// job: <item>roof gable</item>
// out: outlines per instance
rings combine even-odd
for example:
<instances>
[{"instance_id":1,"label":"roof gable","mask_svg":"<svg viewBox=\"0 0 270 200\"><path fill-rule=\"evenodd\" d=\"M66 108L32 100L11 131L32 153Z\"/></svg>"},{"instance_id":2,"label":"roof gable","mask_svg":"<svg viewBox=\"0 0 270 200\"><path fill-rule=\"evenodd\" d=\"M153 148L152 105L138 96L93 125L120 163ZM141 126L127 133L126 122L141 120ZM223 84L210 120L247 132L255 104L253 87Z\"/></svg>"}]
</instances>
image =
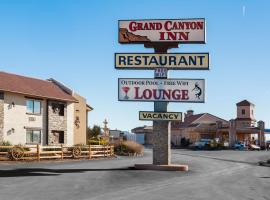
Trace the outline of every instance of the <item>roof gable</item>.
<instances>
[{"instance_id":1,"label":"roof gable","mask_svg":"<svg viewBox=\"0 0 270 200\"><path fill-rule=\"evenodd\" d=\"M190 117L185 117L184 122L179 123L179 125L175 125L181 128L188 127L195 121L200 118L200 117L204 115L204 113L200 114L199 114L188 116ZM172 123L173 125L175 124L173 123Z\"/></svg>"},{"instance_id":2,"label":"roof gable","mask_svg":"<svg viewBox=\"0 0 270 200\"><path fill-rule=\"evenodd\" d=\"M216 123L214 122L221 121L224 125L224 123L228 123L228 121L220 118L214 115L208 113L204 113L202 116L194 121L193 122L193 123L202 124L202 123L205 124Z\"/></svg>"},{"instance_id":3,"label":"roof gable","mask_svg":"<svg viewBox=\"0 0 270 200\"><path fill-rule=\"evenodd\" d=\"M198 126L202 124L212 124L218 122L216 121L220 121L224 124L228 124L228 121L211 114L207 113L202 113L200 114L192 115L188 117L185 118L184 122L177 124L171 123L173 124L173 128L183 128L194 127Z\"/></svg>"}]
</instances>

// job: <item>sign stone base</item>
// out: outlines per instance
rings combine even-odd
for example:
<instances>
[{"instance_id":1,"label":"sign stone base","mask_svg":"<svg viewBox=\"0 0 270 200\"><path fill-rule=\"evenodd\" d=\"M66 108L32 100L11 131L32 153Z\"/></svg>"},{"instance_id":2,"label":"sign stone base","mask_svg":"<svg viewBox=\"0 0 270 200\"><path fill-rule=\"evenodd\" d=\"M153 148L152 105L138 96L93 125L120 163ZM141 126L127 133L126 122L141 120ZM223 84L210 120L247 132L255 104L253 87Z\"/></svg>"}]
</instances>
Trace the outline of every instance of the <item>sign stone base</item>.
<instances>
[{"instance_id":1,"label":"sign stone base","mask_svg":"<svg viewBox=\"0 0 270 200\"><path fill-rule=\"evenodd\" d=\"M154 124L153 129L154 136L153 145L153 164L156 165L170 165L171 158L171 145L170 143L171 139L171 135L170 126L171 122L163 121L158 121L160 122L154 121L153 124Z\"/></svg>"},{"instance_id":2,"label":"sign stone base","mask_svg":"<svg viewBox=\"0 0 270 200\"><path fill-rule=\"evenodd\" d=\"M175 164L167 165L161 165L145 164L135 164L134 168L138 170L151 170L168 171L188 171L188 165L179 165Z\"/></svg>"},{"instance_id":3,"label":"sign stone base","mask_svg":"<svg viewBox=\"0 0 270 200\"><path fill-rule=\"evenodd\" d=\"M171 122L167 121L153 121L153 132L154 136L153 145L153 164L156 165L170 165L171 159ZM157 113L157 111L162 112L167 112L167 102L154 102L154 109Z\"/></svg>"}]
</instances>

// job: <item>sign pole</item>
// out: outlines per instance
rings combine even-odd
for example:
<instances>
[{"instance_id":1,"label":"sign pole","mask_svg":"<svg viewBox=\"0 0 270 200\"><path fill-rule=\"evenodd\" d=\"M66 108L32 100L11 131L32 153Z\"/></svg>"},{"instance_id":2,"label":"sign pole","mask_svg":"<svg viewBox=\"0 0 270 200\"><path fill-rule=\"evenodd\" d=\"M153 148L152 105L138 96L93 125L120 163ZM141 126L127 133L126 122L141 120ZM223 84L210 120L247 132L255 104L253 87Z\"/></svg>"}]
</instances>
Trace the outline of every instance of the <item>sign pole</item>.
<instances>
[{"instance_id":1,"label":"sign pole","mask_svg":"<svg viewBox=\"0 0 270 200\"><path fill-rule=\"evenodd\" d=\"M153 143L153 165L170 165L171 163L171 122L169 121L153 121L153 132L154 136ZM152 43L143 45L147 48L154 48L155 53L167 53L168 49L173 48L178 48L178 43ZM168 102L154 102L154 112L167 112ZM168 77L168 73L167 76L162 78L163 79L167 79ZM153 78L162 79L159 77L155 77Z\"/></svg>"}]
</instances>

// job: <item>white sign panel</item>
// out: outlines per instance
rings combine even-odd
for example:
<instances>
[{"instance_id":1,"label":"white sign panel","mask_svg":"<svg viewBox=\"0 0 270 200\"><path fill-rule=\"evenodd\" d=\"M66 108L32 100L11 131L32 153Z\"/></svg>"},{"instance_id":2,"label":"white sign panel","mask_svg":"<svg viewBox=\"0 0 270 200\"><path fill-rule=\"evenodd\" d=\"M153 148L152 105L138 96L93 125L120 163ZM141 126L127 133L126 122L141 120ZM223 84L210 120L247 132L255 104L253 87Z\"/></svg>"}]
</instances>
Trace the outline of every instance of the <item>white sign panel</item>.
<instances>
[{"instance_id":1,"label":"white sign panel","mask_svg":"<svg viewBox=\"0 0 270 200\"><path fill-rule=\"evenodd\" d=\"M199 18L197 19L164 19L160 20L154 19L155 20L148 19L150 20L119 20L119 43L135 43L158 42L168 42L191 43L205 43L205 18Z\"/></svg>"},{"instance_id":2,"label":"white sign panel","mask_svg":"<svg viewBox=\"0 0 270 200\"><path fill-rule=\"evenodd\" d=\"M209 70L209 53L166 53L162 54L146 53L115 53L115 68L118 69L154 69L158 67L161 67L169 69L180 70Z\"/></svg>"},{"instance_id":3,"label":"white sign panel","mask_svg":"<svg viewBox=\"0 0 270 200\"><path fill-rule=\"evenodd\" d=\"M140 79L118 78L118 97L119 101L153 101L176 102L186 102L201 103L205 102L205 79Z\"/></svg>"},{"instance_id":4,"label":"white sign panel","mask_svg":"<svg viewBox=\"0 0 270 200\"><path fill-rule=\"evenodd\" d=\"M152 112L144 111L140 111L139 114L139 119L142 120L147 120L154 121L152 120L161 121L182 121L182 113L180 112Z\"/></svg>"}]
</instances>

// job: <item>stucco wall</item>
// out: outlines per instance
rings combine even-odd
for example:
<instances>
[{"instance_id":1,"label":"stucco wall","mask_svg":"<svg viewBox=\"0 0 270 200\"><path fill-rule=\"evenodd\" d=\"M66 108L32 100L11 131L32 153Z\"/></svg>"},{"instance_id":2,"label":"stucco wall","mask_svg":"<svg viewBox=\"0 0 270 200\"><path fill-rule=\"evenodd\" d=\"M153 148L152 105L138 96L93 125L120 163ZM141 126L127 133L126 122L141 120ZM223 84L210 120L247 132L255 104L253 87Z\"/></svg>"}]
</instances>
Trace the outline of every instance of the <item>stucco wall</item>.
<instances>
[{"instance_id":1,"label":"stucco wall","mask_svg":"<svg viewBox=\"0 0 270 200\"><path fill-rule=\"evenodd\" d=\"M177 130L173 129L171 131L171 140L174 145L180 145L181 141L181 139L183 136L182 135L182 131L178 129Z\"/></svg>"},{"instance_id":2,"label":"stucco wall","mask_svg":"<svg viewBox=\"0 0 270 200\"><path fill-rule=\"evenodd\" d=\"M86 99L75 93L73 96L78 100L78 103L74 103L74 118L73 122L74 126L74 144L86 144L86 136L87 118L86 103ZM75 125L75 122L76 118L79 119L79 123L76 124L78 125ZM77 121L78 122L78 119Z\"/></svg>"},{"instance_id":3,"label":"stucco wall","mask_svg":"<svg viewBox=\"0 0 270 200\"><path fill-rule=\"evenodd\" d=\"M67 145L71 145L78 144L74 142L74 103L68 103L67 108Z\"/></svg>"},{"instance_id":4,"label":"stucco wall","mask_svg":"<svg viewBox=\"0 0 270 200\"><path fill-rule=\"evenodd\" d=\"M46 134L46 123L44 123L44 118L46 115L46 101L44 100L41 101L41 113L40 115L36 115L26 114L27 110L26 109L26 99L24 95L17 94L13 93L5 92L4 97L4 139L5 141L9 141L13 144L25 144L26 142L26 128L34 128L41 129L41 143L44 144L44 140L43 135ZM14 103L14 106L11 104Z\"/></svg>"},{"instance_id":5,"label":"stucco wall","mask_svg":"<svg viewBox=\"0 0 270 200\"><path fill-rule=\"evenodd\" d=\"M237 118L248 118L255 119L254 114L255 110L254 112L255 109L254 106L238 106L237 109ZM245 110L245 114L242 114L242 110L244 109ZM253 109L253 114L252 112Z\"/></svg>"},{"instance_id":6,"label":"stucco wall","mask_svg":"<svg viewBox=\"0 0 270 200\"><path fill-rule=\"evenodd\" d=\"M4 129L3 131L4 125L4 93L2 92L0 92L0 141L1 143L4 139Z\"/></svg>"}]
</instances>

